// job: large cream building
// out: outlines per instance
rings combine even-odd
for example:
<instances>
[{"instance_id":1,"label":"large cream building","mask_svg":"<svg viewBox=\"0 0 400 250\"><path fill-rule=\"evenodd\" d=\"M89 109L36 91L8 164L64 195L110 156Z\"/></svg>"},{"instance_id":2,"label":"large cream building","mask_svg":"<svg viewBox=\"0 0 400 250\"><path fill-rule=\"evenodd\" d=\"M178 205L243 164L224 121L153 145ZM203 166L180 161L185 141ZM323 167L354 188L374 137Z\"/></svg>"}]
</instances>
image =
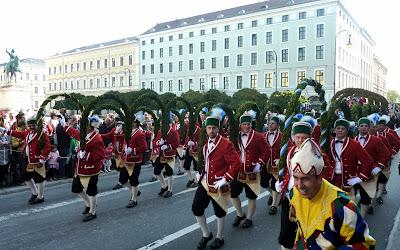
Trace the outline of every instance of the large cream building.
<instances>
[{"instance_id":1,"label":"large cream building","mask_svg":"<svg viewBox=\"0 0 400 250\"><path fill-rule=\"evenodd\" d=\"M138 41L136 37L130 37L122 39L81 47L57 54L45 60L46 64L47 83L46 87L48 95L59 93L70 93L75 92L87 95L93 95L97 96L109 91L116 91L125 92L135 90L139 88L137 71L138 63L137 55L138 45Z\"/></svg>"},{"instance_id":2,"label":"large cream building","mask_svg":"<svg viewBox=\"0 0 400 250\"><path fill-rule=\"evenodd\" d=\"M20 60L20 68L21 72L16 73L16 82L14 77L11 82L7 80L7 78L4 72L5 63L0 64L0 101L1 99L0 109L7 109L13 111L26 110L38 110L42 102L44 101L46 92L45 85L46 76L45 73L45 62L40 59L28 58Z\"/></svg>"}]
</instances>

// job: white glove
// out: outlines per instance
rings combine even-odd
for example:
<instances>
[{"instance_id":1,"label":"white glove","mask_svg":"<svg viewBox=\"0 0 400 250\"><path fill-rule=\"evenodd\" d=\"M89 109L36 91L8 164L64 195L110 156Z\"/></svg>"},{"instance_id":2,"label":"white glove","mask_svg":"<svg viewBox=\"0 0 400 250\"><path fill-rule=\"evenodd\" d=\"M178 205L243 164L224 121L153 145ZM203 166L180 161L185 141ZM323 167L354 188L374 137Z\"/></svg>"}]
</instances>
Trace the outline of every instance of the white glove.
<instances>
[{"instance_id":1,"label":"white glove","mask_svg":"<svg viewBox=\"0 0 400 250\"><path fill-rule=\"evenodd\" d=\"M119 134L122 130L122 125L117 125L115 128L115 134Z\"/></svg>"},{"instance_id":2,"label":"white glove","mask_svg":"<svg viewBox=\"0 0 400 250\"><path fill-rule=\"evenodd\" d=\"M130 155L132 152L132 148L130 147L126 147L125 149L125 153L126 155Z\"/></svg>"},{"instance_id":3,"label":"white glove","mask_svg":"<svg viewBox=\"0 0 400 250\"><path fill-rule=\"evenodd\" d=\"M261 165L258 163L256 163L253 170L253 173L257 173L261 172Z\"/></svg>"},{"instance_id":4,"label":"white glove","mask_svg":"<svg viewBox=\"0 0 400 250\"><path fill-rule=\"evenodd\" d=\"M59 115L61 116L59 119L59 124L64 127L66 124L65 117L63 115Z\"/></svg>"},{"instance_id":5,"label":"white glove","mask_svg":"<svg viewBox=\"0 0 400 250\"><path fill-rule=\"evenodd\" d=\"M189 140L188 142L188 146L194 146L195 144L193 141Z\"/></svg>"},{"instance_id":6,"label":"white glove","mask_svg":"<svg viewBox=\"0 0 400 250\"><path fill-rule=\"evenodd\" d=\"M43 159L39 159L40 164L41 163L45 163L46 161Z\"/></svg>"},{"instance_id":7,"label":"white glove","mask_svg":"<svg viewBox=\"0 0 400 250\"><path fill-rule=\"evenodd\" d=\"M182 150L182 155L185 156L186 154L186 150Z\"/></svg>"},{"instance_id":8,"label":"white glove","mask_svg":"<svg viewBox=\"0 0 400 250\"><path fill-rule=\"evenodd\" d=\"M159 144L162 145L166 142L165 141L162 137L159 141Z\"/></svg>"},{"instance_id":9,"label":"white glove","mask_svg":"<svg viewBox=\"0 0 400 250\"><path fill-rule=\"evenodd\" d=\"M166 145L162 145L160 149L163 151L169 148L168 147L167 145Z\"/></svg>"},{"instance_id":10,"label":"white glove","mask_svg":"<svg viewBox=\"0 0 400 250\"><path fill-rule=\"evenodd\" d=\"M381 168L379 167L374 167L372 171L371 172L373 176L374 174L374 176L381 172Z\"/></svg>"},{"instance_id":11,"label":"white glove","mask_svg":"<svg viewBox=\"0 0 400 250\"><path fill-rule=\"evenodd\" d=\"M276 182L275 183L276 192L280 193L282 190L283 182L278 181Z\"/></svg>"},{"instance_id":12,"label":"white glove","mask_svg":"<svg viewBox=\"0 0 400 250\"><path fill-rule=\"evenodd\" d=\"M79 155L78 155L80 159L83 159L85 155L85 151L81 150L80 152L79 150Z\"/></svg>"},{"instance_id":13,"label":"white glove","mask_svg":"<svg viewBox=\"0 0 400 250\"><path fill-rule=\"evenodd\" d=\"M198 181L199 183L201 176L197 171L196 176L197 183Z\"/></svg>"},{"instance_id":14,"label":"white glove","mask_svg":"<svg viewBox=\"0 0 400 250\"><path fill-rule=\"evenodd\" d=\"M347 184L351 186L353 186L362 182L362 180L358 177L355 177L348 179Z\"/></svg>"},{"instance_id":15,"label":"white glove","mask_svg":"<svg viewBox=\"0 0 400 250\"><path fill-rule=\"evenodd\" d=\"M225 178L223 178L220 180L215 182L214 185L215 189L217 189L217 190L221 188L223 186L227 184L228 184L228 183Z\"/></svg>"},{"instance_id":16,"label":"white glove","mask_svg":"<svg viewBox=\"0 0 400 250\"><path fill-rule=\"evenodd\" d=\"M274 166L278 166L279 164L280 159L275 159L274 162Z\"/></svg>"}]
</instances>

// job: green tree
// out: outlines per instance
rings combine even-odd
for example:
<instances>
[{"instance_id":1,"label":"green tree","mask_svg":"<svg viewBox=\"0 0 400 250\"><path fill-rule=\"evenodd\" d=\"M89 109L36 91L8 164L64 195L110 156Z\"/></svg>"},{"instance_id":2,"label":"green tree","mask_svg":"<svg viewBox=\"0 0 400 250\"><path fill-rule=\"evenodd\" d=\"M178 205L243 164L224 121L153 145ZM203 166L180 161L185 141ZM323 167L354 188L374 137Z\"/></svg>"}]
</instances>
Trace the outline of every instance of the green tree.
<instances>
[{"instance_id":1,"label":"green tree","mask_svg":"<svg viewBox=\"0 0 400 250\"><path fill-rule=\"evenodd\" d=\"M267 104L268 98L268 96L257 91L258 90L248 88L244 88L234 93L231 100L231 106L236 109L242 105L244 103L248 101L255 102L259 107L263 107Z\"/></svg>"},{"instance_id":2,"label":"green tree","mask_svg":"<svg viewBox=\"0 0 400 250\"><path fill-rule=\"evenodd\" d=\"M77 110L78 108L76 104L71 100L69 99L65 99L67 100L60 100L55 102L54 109L60 109L64 108L68 110ZM80 102L84 107L88 105L91 101L95 99L95 97L93 96L86 96L79 93L72 93L71 96L72 96L79 100Z\"/></svg>"},{"instance_id":3,"label":"green tree","mask_svg":"<svg viewBox=\"0 0 400 250\"><path fill-rule=\"evenodd\" d=\"M387 97L388 101L392 103L396 103L400 101L400 94L395 90L389 90L387 93Z\"/></svg>"},{"instance_id":4,"label":"green tree","mask_svg":"<svg viewBox=\"0 0 400 250\"><path fill-rule=\"evenodd\" d=\"M227 95L227 94L214 89L212 89L204 93L204 99L202 100L206 101L204 102L211 101L215 103L220 103L227 104L229 105L231 101L231 97Z\"/></svg>"},{"instance_id":5,"label":"green tree","mask_svg":"<svg viewBox=\"0 0 400 250\"><path fill-rule=\"evenodd\" d=\"M193 107L197 107L200 104L204 102L204 97L202 92L190 90L180 95L188 101L190 102Z\"/></svg>"},{"instance_id":6,"label":"green tree","mask_svg":"<svg viewBox=\"0 0 400 250\"><path fill-rule=\"evenodd\" d=\"M166 92L166 93L159 95L160 100L166 105L166 104L174 98L176 97L176 95L170 92Z\"/></svg>"}]
</instances>

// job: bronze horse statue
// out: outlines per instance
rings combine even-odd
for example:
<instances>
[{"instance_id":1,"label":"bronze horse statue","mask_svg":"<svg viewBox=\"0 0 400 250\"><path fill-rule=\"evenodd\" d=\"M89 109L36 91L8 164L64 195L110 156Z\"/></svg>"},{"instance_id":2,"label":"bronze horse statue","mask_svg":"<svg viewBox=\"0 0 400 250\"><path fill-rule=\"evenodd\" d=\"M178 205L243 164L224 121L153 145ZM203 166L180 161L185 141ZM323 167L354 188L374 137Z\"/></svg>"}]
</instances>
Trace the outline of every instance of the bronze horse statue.
<instances>
[{"instance_id":1,"label":"bronze horse statue","mask_svg":"<svg viewBox=\"0 0 400 250\"><path fill-rule=\"evenodd\" d=\"M15 52L13 48L10 53L7 50L5 51L9 54L10 58L9 62L5 65L4 69L4 73L6 73L6 81L7 83L11 83L13 76L16 84L16 72L22 73L20 69L19 68L19 60L18 56L15 55Z\"/></svg>"}]
</instances>

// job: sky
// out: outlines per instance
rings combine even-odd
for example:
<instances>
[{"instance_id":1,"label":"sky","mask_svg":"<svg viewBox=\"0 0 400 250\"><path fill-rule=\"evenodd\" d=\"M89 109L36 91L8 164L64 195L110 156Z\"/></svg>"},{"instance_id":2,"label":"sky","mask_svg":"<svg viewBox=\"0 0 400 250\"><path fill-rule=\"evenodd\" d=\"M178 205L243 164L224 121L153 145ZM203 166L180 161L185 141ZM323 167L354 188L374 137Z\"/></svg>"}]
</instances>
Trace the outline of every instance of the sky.
<instances>
[{"instance_id":1,"label":"sky","mask_svg":"<svg viewBox=\"0 0 400 250\"><path fill-rule=\"evenodd\" d=\"M5 51L14 48L19 58L46 58L59 52L87 45L133 36L139 35L158 23L238 6L257 2L257 0L124 0L35 0L8 0L1 2L0 15L0 63L8 61L8 56ZM395 0L343 0L349 11L361 26L369 32L376 43L375 51L389 71L387 76L388 88L400 91L400 85L397 81L397 62L400 57L400 50L396 47L400 45L400 35L396 26L398 13L399 2Z\"/></svg>"}]
</instances>

